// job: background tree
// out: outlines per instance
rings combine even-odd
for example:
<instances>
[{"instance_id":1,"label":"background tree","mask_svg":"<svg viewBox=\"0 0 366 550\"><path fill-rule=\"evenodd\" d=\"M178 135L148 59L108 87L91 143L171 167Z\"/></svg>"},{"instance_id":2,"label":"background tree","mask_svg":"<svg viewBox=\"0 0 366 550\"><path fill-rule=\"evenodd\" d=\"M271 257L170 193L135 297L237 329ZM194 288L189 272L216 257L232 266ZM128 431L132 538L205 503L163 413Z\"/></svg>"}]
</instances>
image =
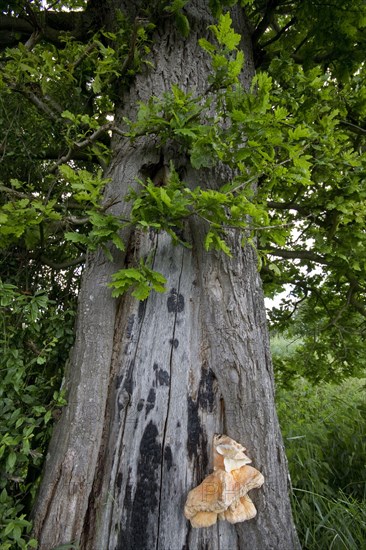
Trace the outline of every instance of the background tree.
<instances>
[{"instance_id":1,"label":"background tree","mask_svg":"<svg viewBox=\"0 0 366 550\"><path fill-rule=\"evenodd\" d=\"M55 317L63 323L77 295L76 277L86 262L81 290L75 342L63 388L68 402L55 429L34 516L36 533L42 549L73 541L86 548L115 547L163 548L216 547L293 548L297 545L287 496L286 465L275 412L263 299L257 272L258 261L269 294L291 282L295 299L274 313L281 326L291 323L291 312L300 306L309 333L299 355L319 379L330 375L316 370L321 357L332 352L333 370L341 378L362 364L365 290L364 73L366 12L363 3L267 2L196 2L58 2L48 6L38 2L1 3L1 119L3 127L1 177L1 229L4 323L14 327L4 344L7 373L1 392L8 392L15 372L20 381L4 403L5 431L13 434L2 442L5 477L0 502L9 509L19 489L34 486L35 470L46 447L45 426L64 399L56 383L69 342L56 330L52 346L45 346L41 318L50 332ZM267 483L256 499L258 519L233 528L221 523L218 530L190 531L181 513L185 494L207 474L213 431L225 431L252 450L255 466L263 472ZM3 521L3 532L21 547L25 518L18 515L18 524L10 516ZM33 389L43 376L48 383L46 395ZM20 338L18 328L23 321L32 333ZM38 371L44 360L48 370Z\"/></svg>"}]
</instances>

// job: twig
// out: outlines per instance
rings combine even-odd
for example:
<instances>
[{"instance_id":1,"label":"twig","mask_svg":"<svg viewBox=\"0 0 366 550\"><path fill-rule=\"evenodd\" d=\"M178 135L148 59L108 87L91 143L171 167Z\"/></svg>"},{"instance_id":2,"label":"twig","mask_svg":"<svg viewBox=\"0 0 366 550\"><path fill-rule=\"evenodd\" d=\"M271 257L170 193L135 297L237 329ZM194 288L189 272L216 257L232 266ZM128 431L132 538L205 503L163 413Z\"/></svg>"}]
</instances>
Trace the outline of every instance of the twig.
<instances>
[{"instance_id":1,"label":"twig","mask_svg":"<svg viewBox=\"0 0 366 550\"><path fill-rule=\"evenodd\" d=\"M342 121L344 120L340 121L340 124L351 127L355 133L366 134L366 129L357 125L354 124L347 121Z\"/></svg>"},{"instance_id":2,"label":"twig","mask_svg":"<svg viewBox=\"0 0 366 550\"><path fill-rule=\"evenodd\" d=\"M72 147L70 147L67 153L63 156L57 160L57 162L52 165L48 172L51 174L56 172L59 166L69 161L72 157L73 153L77 150L81 150L85 148L89 145L94 142L104 133L109 130L113 127L113 122L108 122L110 123L105 124L99 128L92 134L87 138L82 141L74 143Z\"/></svg>"},{"instance_id":3,"label":"twig","mask_svg":"<svg viewBox=\"0 0 366 550\"><path fill-rule=\"evenodd\" d=\"M0 185L0 191L13 195L19 198L32 200L35 198L31 195L29 195L7 187L1 184Z\"/></svg>"},{"instance_id":4,"label":"twig","mask_svg":"<svg viewBox=\"0 0 366 550\"><path fill-rule=\"evenodd\" d=\"M283 28L279 30L279 31L275 36L264 43L259 45L262 49L268 46L278 40L291 26L297 22L297 18L293 17Z\"/></svg>"},{"instance_id":5,"label":"twig","mask_svg":"<svg viewBox=\"0 0 366 550\"><path fill-rule=\"evenodd\" d=\"M88 45L80 56L71 66L72 69L74 69L78 67L83 61L84 59L88 57L88 55L96 48L96 44L97 43L93 42Z\"/></svg>"}]
</instances>

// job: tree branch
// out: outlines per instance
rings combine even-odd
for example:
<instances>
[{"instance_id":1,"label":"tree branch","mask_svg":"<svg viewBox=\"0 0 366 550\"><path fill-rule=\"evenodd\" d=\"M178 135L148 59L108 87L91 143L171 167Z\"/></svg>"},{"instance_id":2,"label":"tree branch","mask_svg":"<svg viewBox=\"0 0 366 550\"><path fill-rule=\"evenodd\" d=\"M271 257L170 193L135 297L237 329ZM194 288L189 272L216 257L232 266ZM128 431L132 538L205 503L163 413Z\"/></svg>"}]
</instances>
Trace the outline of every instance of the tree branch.
<instances>
[{"instance_id":1,"label":"tree branch","mask_svg":"<svg viewBox=\"0 0 366 550\"><path fill-rule=\"evenodd\" d=\"M135 50L137 37L139 20L137 17L134 22L134 23L128 54L123 63L121 70L121 74L125 73L129 67L134 57Z\"/></svg>"},{"instance_id":2,"label":"tree branch","mask_svg":"<svg viewBox=\"0 0 366 550\"><path fill-rule=\"evenodd\" d=\"M13 90L18 93L19 93L25 97L39 110L45 114L55 122L60 122L62 119L45 103L39 98L36 94L29 90L17 88L13 85L12 86Z\"/></svg>"},{"instance_id":3,"label":"tree branch","mask_svg":"<svg viewBox=\"0 0 366 550\"><path fill-rule=\"evenodd\" d=\"M27 20L22 18L18 18L11 16L4 15L0 15L0 31L10 31L8 32L27 34L31 35L33 33L34 29L33 25Z\"/></svg>"},{"instance_id":4,"label":"tree branch","mask_svg":"<svg viewBox=\"0 0 366 550\"><path fill-rule=\"evenodd\" d=\"M259 46L263 49L276 41L280 39L280 38L291 26L297 22L297 18L293 17L283 28L279 30L279 31L275 36Z\"/></svg>"},{"instance_id":5,"label":"tree branch","mask_svg":"<svg viewBox=\"0 0 366 550\"><path fill-rule=\"evenodd\" d=\"M32 200L35 198L31 195L30 195L23 193L11 188L9 188L0 183L0 191L2 191L10 195L12 195L21 199L27 199Z\"/></svg>"},{"instance_id":6,"label":"tree branch","mask_svg":"<svg viewBox=\"0 0 366 550\"><path fill-rule=\"evenodd\" d=\"M273 248L265 249L270 255L281 257L285 259L294 259L307 260L324 265L329 265L329 261L324 258L324 257L317 254L311 251L303 250L289 250Z\"/></svg>"},{"instance_id":7,"label":"tree branch","mask_svg":"<svg viewBox=\"0 0 366 550\"><path fill-rule=\"evenodd\" d=\"M103 134L109 130L113 127L113 122L108 122L110 123L105 124L99 128L92 134L83 141L74 143L67 153L67 154L58 159L56 163L49 169L48 173L55 173L59 166L69 161L72 157L75 150L80 150L84 149L89 145L94 142Z\"/></svg>"},{"instance_id":8,"label":"tree branch","mask_svg":"<svg viewBox=\"0 0 366 550\"><path fill-rule=\"evenodd\" d=\"M75 70L89 55L96 47L96 43L94 42L89 43L87 46L80 56L72 65L73 70Z\"/></svg>"},{"instance_id":9,"label":"tree branch","mask_svg":"<svg viewBox=\"0 0 366 550\"><path fill-rule=\"evenodd\" d=\"M310 215L309 212L309 208L300 205L294 201L289 202L267 201L267 204L268 208L276 210L294 210L300 213L305 214L309 217L313 216L313 218L316 218L315 214L313 211ZM314 206L312 206L310 210L314 211Z\"/></svg>"},{"instance_id":10,"label":"tree branch","mask_svg":"<svg viewBox=\"0 0 366 550\"><path fill-rule=\"evenodd\" d=\"M366 129L362 127L347 121L343 120L339 122L341 123L340 124L348 127L354 132L358 134L366 134Z\"/></svg>"},{"instance_id":11,"label":"tree branch","mask_svg":"<svg viewBox=\"0 0 366 550\"><path fill-rule=\"evenodd\" d=\"M53 269L58 270L66 269L70 267L78 265L82 263L85 263L86 259L86 256L87 255L83 254L77 258L71 260L67 260L63 262L58 263L42 255L37 258L45 265Z\"/></svg>"},{"instance_id":12,"label":"tree branch","mask_svg":"<svg viewBox=\"0 0 366 550\"><path fill-rule=\"evenodd\" d=\"M92 153L88 153L80 150L73 150L70 160L89 161L87 162L100 163L96 155ZM42 160L58 160L63 153L58 150L54 149L50 149L42 153L38 154L36 153L33 158L36 158Z\"/></svg>"},{"instance_id":13,"label":"tree branch","mask_svg":"<svg viewBox=\"0 0 366 550\"><path fill-rule=\"evenodd\" d=\"M90 26L90 22L87 19L86 12L54 12L45 10L36 14L40 17L37 19L33 12L34 17L30 20L24 17L17 17L6 15L0 15L0 48L14 45L21 41L27 42L31 36L36 30L41 31L42 37L48 41L58 46L63 46L59 36L64 32L69 32L76 40L84 40L86 28Z\"/></svg>"},{"instance_id":14,"label":"tree branch","mask_svg":"<svg viewBox=\"0 0 366 550\"><path fill-rule=\"evenodd\" d=\"M252 41L254 49L257 45L261 37L264 33L268 27L271 21L273 15L279 3L279 0L268 0L263 18L262 19L254 31L252 35Z\"/></svg>"}]
</instances>

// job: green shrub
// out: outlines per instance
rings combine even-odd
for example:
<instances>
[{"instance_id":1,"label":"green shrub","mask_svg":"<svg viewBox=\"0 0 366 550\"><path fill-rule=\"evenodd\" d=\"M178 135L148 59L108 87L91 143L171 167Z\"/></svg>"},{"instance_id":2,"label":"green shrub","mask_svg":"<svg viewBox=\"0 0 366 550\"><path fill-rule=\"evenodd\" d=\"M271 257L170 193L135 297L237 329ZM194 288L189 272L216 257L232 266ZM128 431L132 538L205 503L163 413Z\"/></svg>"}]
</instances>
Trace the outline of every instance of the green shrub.
<instances>
[{"instance_id":1,"label":"green shrub","mask_svg":"<svg viewBox=\"0 0 366 550\"><path fill-rule=\"evenodd\" d=\"M0 549L5 550L22 549L36 547L36 541L29 539L30 523L25 519L35 494L46 449L51 431L52 421L65 402L59 390L61 379L61 368L64 363L73 338L72 315L70 311L65 311L44 293L32 294L19 291L14 285L4 284L0 282L0 347L1 351L0 406Z\"/></svg>"}]
</instances>

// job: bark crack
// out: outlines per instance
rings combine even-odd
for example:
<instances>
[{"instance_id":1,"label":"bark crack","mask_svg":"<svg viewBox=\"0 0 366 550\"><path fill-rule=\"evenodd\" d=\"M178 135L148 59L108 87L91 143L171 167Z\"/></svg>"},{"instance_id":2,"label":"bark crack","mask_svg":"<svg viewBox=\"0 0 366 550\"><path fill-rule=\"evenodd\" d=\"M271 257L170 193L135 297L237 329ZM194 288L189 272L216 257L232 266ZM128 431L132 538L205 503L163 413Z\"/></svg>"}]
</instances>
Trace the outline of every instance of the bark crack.
<instances>
[{"instance_id":1,"label":"bark crack","mask_svg":"<svg viewBox=\"0 0 366 550\"><path fill-rule=\"evenodd\" d=\"M157 525L157 531L156 550L159 550L160 527L161 513L161 505L163 482L164 459L164 455L166 435L168 424L171 400L172 380L173 359L173 355L175 347L174 344L176 329L177 321L178 309L176 309L174 316L173 332L171 342L171 347L169 365L170 370L169 383L169 388L167 410L162 441L161 452L162 452L161 459L160 491L159 492L158 518ZM177 295L179 295L181 286L181 280L183 271L184 263L184 249L182 255L181 265L177 288Z\"/></svg>"},{"instance_id":2,"label":"bark crack","mask_svg":"<svg viewBox=\"0 0 366 550\"><path fill-rule=\"evenodd\" d=\"M115 474L120 471L120 467L122 456L122 449L128 414L128 409L132 398L131 394L127 392L128 396L128 400L126 406L124 406L124 414L123 421L120 428L117 440L116 447L115 456L117 456L117 461L115 466L113 469ZM132 361L134 365L138 351L146 312L146 307L144 307L142 313L141 320L139 325L135 348ZM114 515L110 514L109 522L108 539L108 544L110 541L110 536L113 532L112 528L113 516ZM157 245L154 252L154 259L155 257Z\"/></svg>"},{"instance_id":3,"label":"bark crack","mask_svg":"<svg viewBox=\"0 0 366 550\"><path fill-rule=\"evenodd\" d=\"M113 338L112 355L110 365L110 383L108 391L108 401L110 400L110 396L114 394L115 378L117 372L123 337L123 328L125 301L124 296L119 302L116 314ZM113 456L113 464L111 474L111 479L116 479L116 473L120 470L120 466L122 455L122 450L124 437L128 415L128 410L131 403L131 394L124 388L123 405L123 417L119 415L120 427L118 433L115 449ZM100 448L97 468L94 482L101 482L105 456L104 448L105 443L108 439L108 435L105 431ZM144 307L137 334L136 343L132 360L133 364L135 362L140 343L146 310ZM108 544L110 541L110 535L112 531L113 514L109 514ZM105 426L109 426L109 419L111 412L107 407L104 422ZM88 509L99 491L97 489L92 492L91 498L89 497ZM154 253L154 259L156 252L156 247ZM116 399L121 399L117 395Z\"/></svg>"},{"instance_id":4,"label":"bark crack","mask_svg":"<svg viewBox=\"0 0 366 550\"><path fill-rule=\"evenodd\" d=\"M58 468L56 478L53 483L50 496L45 500L47 503L47 507L45 511L43 516L42 521L38 526L35 520L35 529L38 535L42 533L43 529L43 525L45 524L48 519L51 512L52 504L61 478L62 472L62 463Z\"/></svg>"},{"instance_id":5,"label":"bark crack","mask_svg":"<svg viewBox=\"0 0 366 550\"><path fill-rule=\"evenodd\" d=\"M88 541L89 532L92 530L93 522L95 519L95 502L100 494L104 467L106 442L108 442L110 418L111 412L108 406L105 407L104 422L105 428L101 439L98 454L98 458L95 469L93 485L88 498L88 505L85 517L85 525L83 537L86 542ZM106 403L110 402L110 397L113 393L116 370L121 347L123 328L123 320L124 300L122 297L117 305L114 326L111 358L109 366L109 378L110 380L107 395Z\"/></svg>"}]
</instances>

